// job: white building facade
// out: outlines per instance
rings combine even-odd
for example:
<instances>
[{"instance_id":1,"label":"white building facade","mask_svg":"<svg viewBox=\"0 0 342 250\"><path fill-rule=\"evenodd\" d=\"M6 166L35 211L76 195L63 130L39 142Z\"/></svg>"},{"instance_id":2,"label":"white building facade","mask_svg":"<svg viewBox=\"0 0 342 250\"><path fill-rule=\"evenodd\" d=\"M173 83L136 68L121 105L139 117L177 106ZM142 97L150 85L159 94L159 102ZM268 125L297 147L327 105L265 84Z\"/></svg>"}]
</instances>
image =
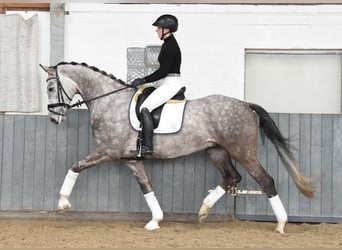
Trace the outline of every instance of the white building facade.
<instances>
[{"instance_id":1,"label":"white building facade","mask_svg":"<svg viewBox=\"0 0 342 250\"><path fill-rule=\"evenodd\" d=\"M169 13L175 15L179 21L179 29L175 35L182 50L182 78L187 87L187 95L189 99L199 98L210 94L221 94L261 104L270 112L319 113L341 113L341 87L342 15L342 5L242 5L178 4L113 4L91 3L67 3L64 7L64 61L85 62L108 72L123 80L127 78L127 48L163 44L158 38L152 23L160 14ZM40 21L41 40L41 63L49 64L51 51L55 50L49 46L50 32L49 13L38 13ZM264 58L265 54L270 55L299 55L304 57L284 58ZM46 96L42 94L42 112L46 112ZM45 91L44 81L46 76L42 73L42 92ZM325 108L320 108L325 101L331 103ZM313 103L302 108L299 103ZM313 59L305 55L316 55ZM321 104L314 106L318 99ZM270 66L278 66L278 71ZM316 90L305 95L311 89ZM302 65L307 68L301 70ZM286 66L292 65L292 69ZM270 76L273 71L275 75Z\"/></svg>"}]
</instances>

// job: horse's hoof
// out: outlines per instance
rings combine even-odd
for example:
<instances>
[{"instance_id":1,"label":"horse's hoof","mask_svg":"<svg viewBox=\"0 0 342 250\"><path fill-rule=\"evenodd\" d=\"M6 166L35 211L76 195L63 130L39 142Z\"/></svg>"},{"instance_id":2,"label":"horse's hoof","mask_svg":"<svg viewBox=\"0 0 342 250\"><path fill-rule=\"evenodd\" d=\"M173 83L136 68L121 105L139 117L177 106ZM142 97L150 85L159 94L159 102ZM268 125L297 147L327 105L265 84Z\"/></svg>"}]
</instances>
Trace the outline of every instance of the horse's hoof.
<instances>
[{"instance_id":1,"label":"horse's hoof","mask_svg":"<svg viewBox=\"0 0 342 250\"><path fill-rule=\"evenodd\" d=\"M152 220L146 224L144 228L147 230L151 231L155 230L160 229L159 223L160 222L156 220Z\"/></svg>"},{"instance_id":2,"label":"horse's hoof","mask_svg":"<svg viewBox=\"0 0 342 250\"><path fill-rule=\"evenodd\" d=\"M208 214L199 214L198 217L199 223L204 223L206 220L208 216Z\"/></svg>"},{"instance_id":3,"label":"horse's hoof","mask_svg":"<svg viewBox=\"0 0 342 250\"><path fill-rule=\"evenodd\" d=\"M278 222L277 226L275 230L277 232L281 234L284 234L285 233L284 230L286 222Z\"/></svg>"},{"instance_id":4,"label":"horse's hoof","mask_svg":"<svg viewBox=\"0 0 342 250\"><path fill-rule=\"evenodd\" d=\"M58 212L64 212L70 208L72 207L71 204L68 199L64 198L61 198L58 203L58 204L57 208Z\"/></svg>"},{"instance_id":5,"label":"horse's hoof","mask_svg":"<svg viewBox=\"0 0 342 250\"><path fill-rule=\"evenodd\" d=\"M198 219L200 223L203 223L206 219L208 217L210 208L204 203L203 203L201 207L198 215Z\"/></svg>"}]
</instances>

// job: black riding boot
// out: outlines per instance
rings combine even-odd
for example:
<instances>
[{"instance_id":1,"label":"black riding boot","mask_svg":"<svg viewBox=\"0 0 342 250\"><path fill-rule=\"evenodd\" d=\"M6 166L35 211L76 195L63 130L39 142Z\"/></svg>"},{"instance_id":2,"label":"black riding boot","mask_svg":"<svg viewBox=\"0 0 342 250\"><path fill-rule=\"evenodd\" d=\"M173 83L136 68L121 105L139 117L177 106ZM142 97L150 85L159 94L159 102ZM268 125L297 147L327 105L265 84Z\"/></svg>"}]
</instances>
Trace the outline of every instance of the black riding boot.
<instances>
[{"instance_id":1,"label":"black riding boot","mask_svg":"<svg viewBox=\"0 0 342 250\"><path fill-rule=\"evenodd\" d=\"M138 140L137 146L137 150L131 150L131 153L136 154L138 158L144 155L153 154L153 126L154 128L153 120L151 114L147 108L143 108L141 111L141 125L142 129L140 135L141 133L141 136Z\"/></svg>"},{"instance_id":2,"label":"black riding boot","mask_svg":"<svg viewBox=\"0 0 342 250\"><path fill-rule=\"evenodd\" d=\"M153 120L151 114L147 108L143 108L141 111L141 115L142 135L142 144L141 155L148 154L152 154L153 152Z\"/></svg>"}]
</instances>

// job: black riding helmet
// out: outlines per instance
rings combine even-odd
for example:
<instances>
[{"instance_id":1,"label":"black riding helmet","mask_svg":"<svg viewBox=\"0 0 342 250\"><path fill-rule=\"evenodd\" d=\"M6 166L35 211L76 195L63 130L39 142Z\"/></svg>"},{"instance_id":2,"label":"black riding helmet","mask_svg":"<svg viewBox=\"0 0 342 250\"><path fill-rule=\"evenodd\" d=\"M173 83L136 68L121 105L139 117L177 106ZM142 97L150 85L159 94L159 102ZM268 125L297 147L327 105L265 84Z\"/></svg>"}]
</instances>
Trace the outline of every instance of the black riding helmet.
<instances>
[{"instance_id":1,"label":"black riding helmet","mask_svg":"<svg viewBox=\"0 0 342 250\"><path fill-rule=\"evenodd\" d=\"M171 32L176 32L178 28L178 21L176 17L172 15L168 14L166 14L161 16L151 25L156 26L162 28L166 28L170 29Z\"/></svg>"}]
</instances>

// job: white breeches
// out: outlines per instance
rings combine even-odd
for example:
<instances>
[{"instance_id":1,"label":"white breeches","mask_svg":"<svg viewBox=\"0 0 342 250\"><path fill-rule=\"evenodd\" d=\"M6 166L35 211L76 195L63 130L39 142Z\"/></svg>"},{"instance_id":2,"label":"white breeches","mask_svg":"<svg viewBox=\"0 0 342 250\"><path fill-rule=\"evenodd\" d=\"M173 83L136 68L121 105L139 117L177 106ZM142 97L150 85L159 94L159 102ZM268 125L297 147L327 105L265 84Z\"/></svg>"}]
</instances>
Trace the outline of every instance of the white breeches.
<instances>
[{"instance_id":1,"label":"white breeches","mask_svg":"<svg viewBox=\"0 0 342 250\"><path fill-rule=\"evenodd\" d=\"M140 108L140 112L143 108L146 108L151 112L155 109L169 100L184 86L182 83L181 78L178 76L168 76L160 80L160 84L155 87L157 87L152 93L143 103Z\"/></svg>"}]
</instances>

